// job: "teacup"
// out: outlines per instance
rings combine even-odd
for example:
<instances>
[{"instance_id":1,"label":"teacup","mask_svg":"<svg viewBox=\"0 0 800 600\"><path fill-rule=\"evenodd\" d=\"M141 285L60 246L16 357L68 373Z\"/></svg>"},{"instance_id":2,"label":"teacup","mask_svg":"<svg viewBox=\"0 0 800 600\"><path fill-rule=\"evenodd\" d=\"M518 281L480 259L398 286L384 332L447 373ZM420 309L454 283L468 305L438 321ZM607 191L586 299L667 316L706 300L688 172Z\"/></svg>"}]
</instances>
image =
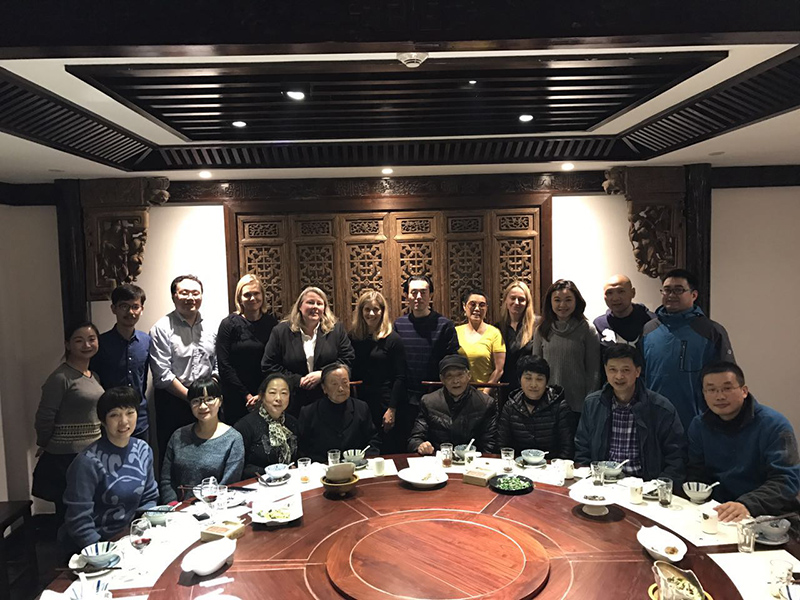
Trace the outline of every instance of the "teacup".
<instances>
[{"instance_id":1,"label":"teacup","mask_svg":"<svg viewBox=\"0 0 800 600\"><path fill-rule=\"evenodd\" d=\"M786 519L779 519L756 524L756 532L768 540L776 542L782 540L785 536L791 525L791 523Z\"/></svg>"}]
</instances>

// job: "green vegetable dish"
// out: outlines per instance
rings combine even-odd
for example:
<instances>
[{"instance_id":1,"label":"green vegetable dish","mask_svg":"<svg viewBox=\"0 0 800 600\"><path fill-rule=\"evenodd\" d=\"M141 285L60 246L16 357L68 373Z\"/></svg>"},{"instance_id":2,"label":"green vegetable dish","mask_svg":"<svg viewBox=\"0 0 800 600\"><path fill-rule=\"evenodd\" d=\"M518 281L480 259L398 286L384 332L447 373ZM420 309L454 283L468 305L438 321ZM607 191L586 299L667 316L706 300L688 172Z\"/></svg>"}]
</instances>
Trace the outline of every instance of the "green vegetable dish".
<instances>
[{"instance_id":1,"label":"green vegetable dish","mask_svg":"<svg viewBox=\"0 0 800 600\"><path fill-rule=\"evenodd\" d=\"M522 479L516 476L510 476L508 477L499 478L495 484L495 488L505 491L517 491L527 489L531 487L530 481Z\"/></svg>"}]
</instances>

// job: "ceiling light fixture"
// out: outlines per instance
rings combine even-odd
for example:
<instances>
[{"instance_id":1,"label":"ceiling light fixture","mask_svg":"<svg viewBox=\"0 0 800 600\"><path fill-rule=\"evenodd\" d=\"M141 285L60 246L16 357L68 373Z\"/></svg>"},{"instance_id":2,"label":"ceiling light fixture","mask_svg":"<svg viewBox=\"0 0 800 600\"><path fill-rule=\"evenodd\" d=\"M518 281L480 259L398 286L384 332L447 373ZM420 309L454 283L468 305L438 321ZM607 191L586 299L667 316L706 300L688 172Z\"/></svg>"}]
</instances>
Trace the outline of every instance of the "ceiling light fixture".
<instances>
[{"instance_id":1,"label":"ceiling light fixture","mask_svg":"<svg viewBox=\"0 0 800 600\"><path fill-rule=\"evenodd\" d=\"M305 97L305 93L301 91L289 91L285 94L290 98L297 101L303 100Z\"/></svg>"},{"instance_id":2,"label":"ceiling light fixture","mask_svg":"<svg viewBox=\"0 0 800 600\"><path fill-rule=\"evenodd\" d=\"M212 173L209 171L205 170L198 173L199 177L203 179L208 179L212 178Z\"/></svg>"},{"instance_id":3,"label":"ceiling light fixture","mask_svg":"<svg viewBox=\"0 0 800 600\"><path fill-rule=\"evenodd\" d=\"M533 121L533 116L529 114L523 114L519 116L519 120L524 123L530 122Z\"/></svg>"},{"instance_id":4,"label":"ceiling light fixture","mask_svg":"<svg viewBox=\"0 0 800 600\"><path fill-rule=\"evenodd\" d=\"M561 165L562 170L566 171L570 171L574 169L575 165L574 164L570 162L566 162Z\"/></svg>"},{"instance_id":5,"label":"ceiling light fixture","mask_svg":"<svg viewBox=\"0 0 800 600\"><path fill-rule=\"evenodd\" d=\"M469 80L469 84L472 85L478 84L477 83L477 81L475 80Z\"/></svg>"},{"instance_id":6,"label":"ceiling light fixture","mask_svg":"<svg viewBox=\"0 0 800 600\"><path fill-rule=\"evenodd\" d=\"M233 121L232 124L234 127L239 128L243 128L247 126L247 123L243 121L239 120L237 121Z\"/></svg>"},{"instance_id":7,"label":"ceiling light fixture","mask_svg":"<svg viewBox=\"0 0 800 600\"><path fill-rule=\"evenodd\" d=\"M404 52L402 53L397 53L396 56L397 60L401 62L405 67L412 69L418 68L428 57L428 53L424 52Z\"/></svg>"},{"instance_id":8,"label":"ceiling light fixture","mask_svg":"<svg viewBox=\"0 0 800 600\"><path fill-rule=\"evenodd\" d=\"M381 172L385 175L390 175L393 173L393 169L391 168L383 168Z\"/></svg>"}]
</instances>

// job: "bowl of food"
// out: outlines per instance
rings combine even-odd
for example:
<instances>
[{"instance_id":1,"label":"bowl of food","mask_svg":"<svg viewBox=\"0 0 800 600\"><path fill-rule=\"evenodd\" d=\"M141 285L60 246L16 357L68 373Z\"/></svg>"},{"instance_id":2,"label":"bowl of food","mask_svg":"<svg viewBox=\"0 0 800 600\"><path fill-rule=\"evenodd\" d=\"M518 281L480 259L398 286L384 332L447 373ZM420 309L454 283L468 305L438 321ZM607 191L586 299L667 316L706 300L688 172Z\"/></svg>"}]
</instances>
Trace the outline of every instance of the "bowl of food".
<instances>
[{"instance_id":1,"label":"bowl of food","mask_svg":"<svg viewBox=\"0 0 800 600\"><path fill-rule=\"evenodd\" d=\"M427 489L435 487L448 481L448 475L440 469L412 468L405 468L398 472L398 476L401 480L418 489Z\"/></svg>"},{"instance_id":2,"label":"bowl of food","mask_svg":"<svg viewBox=\"0 0 800 600\"><path fill-rule=\"evenodd\" d=\"M662 599L701 600L707 597L694 571L681 569L668 562L657 560L652 568L655 575L656 585L655 583L649 596ZM654 589L657 585L659 595L656 595Z\"/></svg>"},{"instance_id":3,"label":"bowl of food","mask_svg":"<svg viewBox=\"0 0 800 600\"><path fill-rule=\"evenodd\" d=\"M700 482L686 482L682 485L683 490L692 502L697 504L701 504L707 500L711 495L713 488L707 484Z\"/></svg>"},{"instance_id":4,"label":"bowl of food","mask_svg":"<svg viewBox=\"0 0 800 600\"><path fill-rule=\"evenodd\" d=\"M103 567L109 564L116 554L117 546L115 542L109 541L101 541L90 545L82 549L80 554L88 565L95 567Z\"/></svg>"},{"instance_id":5,"label":"bowl of food","mask_svg":"<svg viewBox=\"0 0 800 600\"><path fill-rule=\"evenodd\" d=\"M355 487L359 479L358 475L352 474L350 478L344 481L335 482L330 480L326 477L321 478L321 482L325 491L335 496L344 496L352 491Z\"/></svg>"},{"instance_id":6,"label":"bowl of food","mask_svg":"<svg viewBox=\"0 0 800 600\"><path fill-rule=\"evenodd\" d=\"M650 527L641 527L637 534L637 539L651 557L656 560L672 562L677 562L683 559L686 554L688 549L685 543L678 537L668 531L656 526Z\"/></svg>"},{"instance_id":7,"label":"bowl of food","mask_svg":"<svg viewBox=\"0 0 800 600\"><path fill-rule=\"evenodd\" d=\"M348 450L344 451L342 457L344 461L353 463L358 464L365 460L365 453L363 450L353 449Z\"/></svg>"},{"instance_id":8,"label":"bowl of food","mask_svg":"<svg viewBox=\"0 0 800 600\"><path fill-rule=\"evenodd\" d=\"M761 522L756 524L756 530L759 535L770 541L776 542L782 540L786 535L791 525L790 521L783 519L777 520L773 519L768 521Z\"/></svg>"},{"instance_id":9,"label":"bowl of food","mask_svg":"<svg viewBox=\"0 0 800 600\"><path fill-rule=\"evenodd\" d=\"M152 525L157 526L162 526L167 524L167 518L173 511L175 507L170 505L159 505L145 511L143 515L145 517L149 520Z\"/></svg>"},{"instance_id":10,"label":"bowl of food","mask_svg":"<svg viewBox=\"0 0 800 600\"><path fill-rule=\"evenodd\" d=\"M265 467L265 478L268 480L276 480L284 478L288 474L289 470L289 465L281 463L275 463L277 464L272 464Z\"/></svg>"},{"instance_id":11,"label":"bowl of food","mask_svg":"<svg viewBox=\"0 0 800 600\"><path fill-rule=\"evenodd\" d=\"M466 444L460 444L455 446L453 451L455 456L457 460L462 462L465 460L465 456L466 452L471 451L476 451L477 449L474 444L470 445L468 449Z\"/></svg>"},{"instance_id":12,"label":"bowl of food","mask_svg":"<svg viewBox=\"0 0 800 600\"><path fill-rule=\"evenodd\" d=\"M521 451L521 455L525 463L531 465L540 464L544 462L547 452L535 449L526 449Z\"/></svg>"},{"instance_id":13,"label":"bowl of food","mask_svg":"<svg viewBox=\"0 0 800 600\"><path fill-rule=\"evenodd\" d=\"M620 462L614 461L600 461L599 463L604 473L605 477L613 478L617 478L621 476L622 472L622 466Z\"/></svg>"}]
</instances>

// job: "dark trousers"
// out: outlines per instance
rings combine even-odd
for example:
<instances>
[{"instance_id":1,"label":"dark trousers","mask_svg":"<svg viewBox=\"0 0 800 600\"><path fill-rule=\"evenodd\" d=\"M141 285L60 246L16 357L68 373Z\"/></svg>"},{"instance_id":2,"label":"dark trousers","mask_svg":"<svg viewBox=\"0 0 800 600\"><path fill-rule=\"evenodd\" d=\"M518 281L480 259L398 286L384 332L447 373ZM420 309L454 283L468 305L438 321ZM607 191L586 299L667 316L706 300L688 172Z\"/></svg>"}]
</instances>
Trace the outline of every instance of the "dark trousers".
<instances>
[{"instance_id":1,"label":"dark trousers","mask_svg":"<svg viewBox=\"0 0 800 600\"><path fill-rule=\"evenodd\" d=\"M195 421L188 402L173 395L166 390L157 388L154 392L154 400L156 416L156 433L159 459L158 464L162 463L170 437L179 428Z\"/></svg>"}]
</instances>

